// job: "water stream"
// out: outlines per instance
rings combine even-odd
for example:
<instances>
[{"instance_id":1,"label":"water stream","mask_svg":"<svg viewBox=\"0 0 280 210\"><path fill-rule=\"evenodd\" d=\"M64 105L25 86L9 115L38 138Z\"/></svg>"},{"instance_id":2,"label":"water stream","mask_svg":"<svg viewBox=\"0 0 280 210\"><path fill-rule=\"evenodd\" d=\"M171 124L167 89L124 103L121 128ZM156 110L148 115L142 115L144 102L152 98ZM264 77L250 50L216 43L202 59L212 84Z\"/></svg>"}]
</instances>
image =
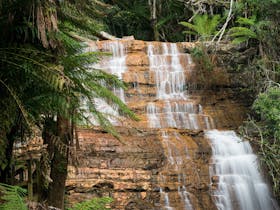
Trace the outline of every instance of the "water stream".
<instances>
[{"instance_id":1,"label":"water stream","mask_svg":"<svg viewBox=\"0 0 280 210\"><path fill-rule=\"evenodd\" d=\"M184 156L176 145L175 140L181 137L175 132L165 131L164 129L169 128L190 129L195 130L199 129L205 131L206 138L210 139L213 153L212 162L210 169L210 175L218 177L217 189L212 191L215 199L216 205L219 210L273 210L279 208L272 198L268 185L264 181L259 171L257 156L253 154L252 148L248 142L244 142L236 135L234 131L224 131L210 130L215 128L212 118L204 114L202 106L192 101L187 93L187 80L185 72L189 70L188 65L183 66L180 61L182 55L188 59L188 64L192 63L189 55L179 52L176 44L162 43L161 46L156 46L150 43L147 50L150 64L150 71L155 74L156 86L156 100L147 104L147 115L150 127L160 129L164 147L166 147L168 162L167 170L173 170L177 171L178 177L178 194L181 200L184 204L182 209L191 210L193 209L185 183L186 177L183 164L188 164ZM163 209L171 210L175 204L168 198L170 193L161 186L160 190L164 206ZM159 181L164 187L167 183L168 173L162 173Z\"/></svg>"},{"instance_id":2,"label":"water stream","mask_svg":"<svg viewBox=\"0 0 280 210\"><path fill-rule=\"evenodd\" d=\"M162 209L170 210L174 209L183 210L191 210L195 209L191 202L191 193L188 192L186 183L187 177L187 173L185 169L185 165L190 163L190 158L188 148L182 148L182 136L173 129L205 130L205 136L209 139L212 146L213 155L210 170L210 176L218 178L216 189L212 191L218 210L277 210L278 206L273 200L267 184L264 181L259 170L257 158L248 142L244 142L236 135L234 131L222 131L214 130L215 126L211 117L203 112L203 107L188 95L188 80L186 72L190 71L189 67L192 63L190 55L179 51L176 43L163 43L159 45L152 42L147 44L147 55L149 59L150 74L154 74L156 90L156 97L147 103L146 110L149 128L157 128L167 157L167 164L159 176L159 186L161 198L161 205ZM118 76L121 80L123 73L127 70L126 63L126 50L124 45L120 42L108 42L102 45L103 50L111 52L112 56L100 62L98 67ZM117 110L102 101L96 102L100 104L100 108L116 116ZM118 96L125 102L125 95L123 89L115 89L114 92ZM135 80L133 86L136 91L140 93L138 89L138 75L134 74ZM176 174L176 181L168 179Z\"/></svg>"},{"instance_id":3,"label":"water stream","mask_svg":"<svg viewBox=\"0 0 280 210\"><path fill-rule=\"evenodd\" d=\"M181 59L189 59L188 64L192 63L189 55L179 51L177 44L173 43L162 43L160 46L149 43L147 47L147 53L150 65L150 72L155 75L156 89L156 96L155 100L148 103L146 108L149 125L152 128L158 128L161 132L161 137L166 153L168 163L164 170L161 173L159 182L161 186L160 191L163 202L163 209L169 210L179 206L180 209L191 210L193 209L186 186L186 170L184 165L188 163L189 157L187 153L188 149L183 150L180 147L182 140L179 133L168 130L168 128L189 129L209 129L211 126L210 118L204 114L201 106L189 98L187 92L187 87L185 73L190 70L188 65L184 66L181 63ZM177 184L175 183L176 189L172 188L169 179L177 173ZM169 199L172 194L173 198Z\"/></svg>"},{"instance_id":4,"label":"water stream","mask_svg":"<svg viewBox=\"0 0 280 210\"><path fill-rule=\"evenodd\" d=\"M216 201L216 204L219 210L269 210L278 209L277 205L273 199L269 190L268 186L264 181L261 175L257 157L254 153L248 141L243 141L238 137L234 131L226 131L210 130L206 132L206 137L209 138L212 144L212 151L213 155L212 160L212 165L210 169L211 176L217 176L218 180L218 185L216 190L214 190L214 197Z\"/></svg>"},{"instance_id":5,"label":"water stream","mask_svg":"<svg viewBox=\"0 0 280 210\"><path fill-rule=\"evenodd\" d=\"M126 57L127 53L126 51L126 47L123 42L115 41L110 42L106 42L102 43L102 51L106 52L111 53L111 55L103 56L101 60L97 63L93 64L92 67L96 69L100 69L108 73L112 74L116 76L121 80L123 73L127 70L126 61ZM98 111L102 112L109 120L113 125L118 125L120 117L118 108L108 103L104 100L100 98L95 98L94 102L96 107ZM125 103L125 94L123 88L115 88L112 90L114 94L120 98ZM95 117L90 117L92 124L98 124L94 118ZM87 49L90 51L96 51L99 50L95 47Z\"/></svg>"}]
</instances>

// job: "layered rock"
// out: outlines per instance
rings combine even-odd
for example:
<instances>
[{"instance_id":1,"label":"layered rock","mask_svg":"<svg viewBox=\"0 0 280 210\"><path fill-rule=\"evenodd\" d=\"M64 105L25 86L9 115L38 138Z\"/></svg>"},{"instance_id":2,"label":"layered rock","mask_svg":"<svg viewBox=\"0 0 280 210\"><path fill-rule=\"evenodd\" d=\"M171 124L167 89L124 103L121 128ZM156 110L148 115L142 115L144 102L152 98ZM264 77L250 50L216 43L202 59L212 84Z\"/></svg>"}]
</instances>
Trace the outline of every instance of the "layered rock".
<instances>
[{"instance_id":1,"label":"layered rock","mask_svg":"<svg viewBox=\"0 0 280 210\"><path fill-rule=\"evenodd\" d=\"M77 202L97 196L110 196L114 198L112 209L194 209L199 210L216 209L211 194L211 190L209 170L209 164L211 156L211 148L209 142L204 137L203 130L215 127L224 129L235 128L240 125L245 116L246 108L232 89L237 87L228 72L218 68L206 75L201 72L192 61L190 55L184 52L195 45L191 43L165 44L158 42L147 42L135 40L117 41L125 47L126 70L122 72L121 78L128 83L128 88L125 92L124 102L139 116L140 121L123 120L118 122L118 130L122 137L120 141L97 128L89 129L80 129L78 133L80 147L73 156L73 160L69 168L69 176L67 182L67 191L69 203ZM159 76L162 70L160 64L173 66L180 65L168 73L166 77L174 77L173 84L165 86L160 94L159 89L164 78ZM113 41L102 41L91 44L92 49L107 50L104 46ZM162 63L156 63L152 66L151 56L158 56L163 59ZM169 71L169 67L164 67L164 71ZM149 46L153 46L152 55ZM212 176L212 182L218 179ZM172 47L177 47L174 53Z\"/></svg>"}]
</instances>

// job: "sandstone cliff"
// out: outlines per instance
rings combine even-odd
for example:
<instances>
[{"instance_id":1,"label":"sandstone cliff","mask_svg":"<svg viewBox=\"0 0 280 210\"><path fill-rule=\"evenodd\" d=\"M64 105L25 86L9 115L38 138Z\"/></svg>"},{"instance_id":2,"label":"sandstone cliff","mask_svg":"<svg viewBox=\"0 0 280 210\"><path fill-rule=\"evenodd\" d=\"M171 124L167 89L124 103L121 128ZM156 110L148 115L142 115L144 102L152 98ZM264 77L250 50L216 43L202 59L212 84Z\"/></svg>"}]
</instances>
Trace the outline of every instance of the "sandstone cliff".
<instances>
[{"instance_id":1,"label":"sandstone cliff","mask_svg":"<svg viewBox=\"0 0 280 210\"><path fill-rule=\"evenodd\" d=\"M203 210L216 209L210 191L215 188L216 177L209 177L209 167L211 155L211 148L209 142L205 139L203 130L211 128L226 129L236 129L245 117L246 108L235 91L238 86L235 77L219 67L206 74L201 72L192 61L190 55L184 52L194 46L190 43L180 43L176 44L178 51L175 56L169 44L163 45L159 42L147 42L135 40L119 41L124 47L125 69L120 76L129 85L124 94L125 103L141 118L138 122L122 119L117 123L117 130L121 133L123 143L117 140L110 135L101 131L98 127L90 129L80 129L78 132L80 148L76 151L72 151L74 159L69 167L69 176L67 182L67 199L70 204L97 196L110 196L114 198L112 209L162 209L166 208ZM164 57L164 64L176 65L174 59L178 59L184 76L179 76L186 81L177 81L175 73L174 98L159 96L158 77L157 72L159 67L151 65L151 56L158 57ZM99 41L91 44L92 49L106 50L112 41ZM168 85L162 91L169 96L172 92ZM159 126L150 120L154 118L160 122ZM188 110L192 114L185 115L182 110ZM164 53L166 45L170 53ZM100 62L108 62L109 57ZM176 86L178 82L182 82L182 86ZM176 93L184 95L177 97ZM169 113L173 113L170 119ZM153 47L152 51L147 48Z\"/></svg>"}]
</instances>

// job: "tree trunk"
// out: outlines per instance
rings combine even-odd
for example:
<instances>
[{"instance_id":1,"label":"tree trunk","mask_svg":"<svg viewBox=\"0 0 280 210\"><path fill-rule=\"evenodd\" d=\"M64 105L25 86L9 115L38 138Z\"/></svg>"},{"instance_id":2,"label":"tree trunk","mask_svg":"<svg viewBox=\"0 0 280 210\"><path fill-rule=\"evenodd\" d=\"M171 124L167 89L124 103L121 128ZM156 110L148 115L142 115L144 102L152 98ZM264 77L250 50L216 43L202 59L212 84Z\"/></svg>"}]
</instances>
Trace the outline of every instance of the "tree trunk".
<instances>
[{"instance_id":1,"label":"tree trunk","mask_svg":"<svg viewBox=\"0 0 280 210\"><path fill-rule=\"evenodd\" d=\"M48 195L48 191L49 181L46 176L50 176L50 167L49 162L54 153L54 145L52 141L51 140L52 135L56 135L57 131L57 127L56 123L53 119L52 117L50 118L45 119L42 135L44 142L44 144L48 145L47 149L47 153L42 155L40 162L40 167L38 171L39 175L38 188L38 202L42 203L47 199Z\"/></svg>"},{"instance_id":2,"label":"tree trunk","mask_svg":"<svg viewBox=\"0 0 280 210\"><path fill-rule=\"evenodd\" d=\"M7 165L6 166L3 170L0 171L0 182L8 184L13 184L14 178L13 176L12 178L12 171L14 166L10 164L12 163L12 161L13 147L16 135L17 135L19 128L20 117L18 117L18 119L15 124L16 125L13 125L9 133L7 133L6 138L4 141L6 140L6 146L5 150L6 160Z\"/></svg>"},{"instance_id":3,"label":"tree trunk","mask_svg":"<svg viewBox=\"0 0 280 210\"><path fill-rule=\"evenodd\" d=\"M153 31L154 35L154 39L155 41L159 41L160 40L159 37L159 32L156 25L157 23L157 9L156 4L157 6L156 0L149 0L148 2L149 4L151 16L151 24Z\"/></svg>"},{"instance_id":4,"label":"tree trunk","mask_svg":"<svg viewBox=\"0 0 280 210\"><path fill-rule=\"evenodd\" d=\"M64 204L65 184L67 176L67 172L68 158L69 148L68 148L71 136L70 131L71 133L71 128L69 120L61 116L58 116L57 123L57 134L60 138L60 143L55 145L60 145L62 146L55 147L54 150L54 155L51 164L51 172L50 176L53 181L50 184L48 194L48 204L55 207L62 209L64 209Z\"/></svg>"}]
</instances>

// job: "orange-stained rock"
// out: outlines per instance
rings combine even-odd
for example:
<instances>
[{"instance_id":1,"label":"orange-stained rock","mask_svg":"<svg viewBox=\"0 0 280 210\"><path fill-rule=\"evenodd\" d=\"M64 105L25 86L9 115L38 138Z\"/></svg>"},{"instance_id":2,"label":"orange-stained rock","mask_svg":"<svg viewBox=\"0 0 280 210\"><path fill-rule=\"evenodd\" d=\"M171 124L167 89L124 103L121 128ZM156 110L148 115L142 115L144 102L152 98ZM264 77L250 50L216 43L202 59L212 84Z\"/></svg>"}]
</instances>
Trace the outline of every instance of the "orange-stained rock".
<instances>
[{"instance_id":1,"label":"orange-stained rock","mask_svg":"<svg viewBox=\"0 0 280 210\"><path fill-rule=\"evenodd\" d=\"M174 210L185 209L186 204L178 190L182 190L183 185L194 210L216 210L214 199L211 195L211 190L216 188L219 177L209 177L209 165L211 161L211 148L208 141L204 136L202 128L206 127L205 116L209 117L217 129L234 129L238 127L246 115L247 109L234 90L238 88L236 80L222 68L215 68L211 71L207 72L197 67L189 54L184 54L185 50L195 47L196 43L181 42L177 44L180 51L179 60L185 69L186 86L184 90L188 96L184 101L175 101L179 105L189 102L197 109L203 108L197 119L201 129L193 130L174 128L149 128L149 120L147 116L147 104L152 103L162 112L157 115L161 120L166 119L164 112L167 101L156 99L156 76L154 70L149 68L149 59L146 52L148 43L140 40L120 40L125 45L127 54L126 59L127 69L122 75L122 80L128 84L125 93L126 104L135 112L140 121L135 121L123 118L117 129L122 136L121 140L117 140L111 135L98 128L88 129L80 129L78 133L80 149L75 152L71 150L72 158L68 169L67 190L67 200L71 204L97 196L109 196L113 197L112 209L119 210L141 209L146 210L159 210L163 208L165 201L161 190L168 193L169 200ZM107 41L91 42L91 48L97 48L102 51L102 47ZM153 44L159 53L164 51L161 42L148 42ZM167 62L171 62L171 56L166 54ZM174 108L172 100L169 105Z\"/></svg>"},{"instance_id":2,"label":"orange-stained rock","mask_svg":"<svg viewBox=\"0 0 280 210\"><path fill-rule=\"evenodd\" d=\"M137 52L129 54L128 54L126 58L126 62L127 66L148 66L149 64L149 60L147 54L143 52Z\"/></svg>"},{"instance_id":3,"label":"orange-stained rock","mask_svg":"<svg viewBox=\"0 0 280 210\"><path fill-rule=\"evenodd\" d=\"M145 42L141 40L135 40L132 45L131 47L133 51L145 51L146 49L146 42Z\"/></svg>"}]
</instances>

